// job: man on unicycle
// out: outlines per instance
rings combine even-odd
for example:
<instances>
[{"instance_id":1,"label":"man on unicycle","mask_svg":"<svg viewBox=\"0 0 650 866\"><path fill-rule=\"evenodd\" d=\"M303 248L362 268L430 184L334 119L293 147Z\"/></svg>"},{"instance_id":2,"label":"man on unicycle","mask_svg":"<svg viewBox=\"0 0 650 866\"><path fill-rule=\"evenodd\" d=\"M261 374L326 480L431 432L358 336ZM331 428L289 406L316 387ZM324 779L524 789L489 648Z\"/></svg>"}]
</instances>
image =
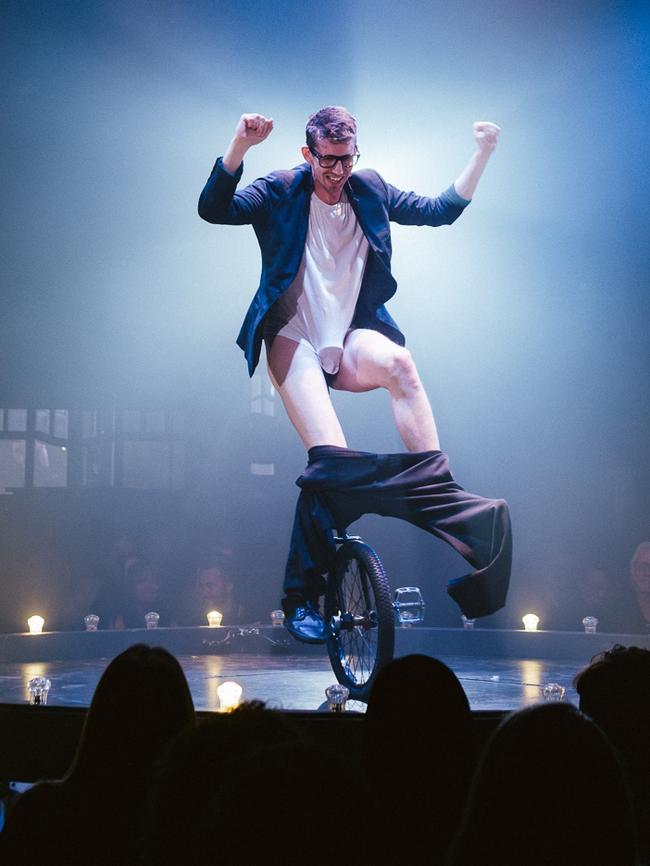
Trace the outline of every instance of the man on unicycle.
<instances>
[{"instance_id":1,"label":"man on unicycle","mask_svg":"<svg viewBox=\"0 0 650 866\"><path fill-rule=\"evenodd\" d=\"M238 191L245 153L271 135L274 121L258 114L243 114L224 156L218 159L199 199L199 215L212 224L252 224L262 252L261 281L247 313L237 341L244 352L252 375L265 342L269 376L309 454L308 466L298 482L301 488L285 577L283 606L288 630L301 641L323 642L324 626L319 607L328 550L323 531L333 520L342 527L368 512L387 514L408 520L450 543L473 567L474 572L451 583L447 589L467 616L482 616L504 606L512 551L507 503L466 493L453 479L440 445L431 407L402 334L384 306L398 286L391 272L390 223L435 227L453 223L469 203L497 142L499 127L490 122L474 123L475 150L457 180L435 198L397 190L372 169L353 170L359 160L356 119L344 108L330 105L308 118L302 164L290 170L275 171ZM390 396L393 417L407 453L386 455L350 451L330 397L329 389L359 392L385 387Z\"/></svg>"}]
</instances>

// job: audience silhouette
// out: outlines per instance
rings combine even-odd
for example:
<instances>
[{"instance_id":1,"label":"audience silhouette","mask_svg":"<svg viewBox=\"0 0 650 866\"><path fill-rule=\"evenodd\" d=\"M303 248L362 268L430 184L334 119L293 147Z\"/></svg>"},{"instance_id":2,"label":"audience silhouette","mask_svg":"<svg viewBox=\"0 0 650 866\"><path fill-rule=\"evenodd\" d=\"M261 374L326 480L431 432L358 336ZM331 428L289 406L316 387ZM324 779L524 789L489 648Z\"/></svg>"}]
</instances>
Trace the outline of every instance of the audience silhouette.
<instances>
[{"instance_id":1,"label":"audience silhouette","mask_svg":"<svg viewBox=\"0 0 650 866\"><path fill-rule=\"evenodd\" d=\"M447 866L542 866L633 866L637 863L633 815L622 771L612 746L598 726L570 703L546 703L532 706L509 715L498 727L486 744L471 787L460 828L448 854Z\"/></svg>"},{"instance_id":2,"label":"audience silhouette","mask_svg":"<svg viewBox=\"0 0 650 866\"><path fill-rule=\"evenodd\" d=\"M366 711L363 765L370 789L374 792L374 805L381 828L393 827L394 831L384 838L385 852L389 850L394 862L441 864L446 849L459 821L469 780L474 767L476 750L469 702L460 682L451 669L438 659L420 654L413 654L394 660L381 670L371 691Z\"/></svg>"},{"instance_id":3,"label":"audience silhouette","mask_svg":"<svg viewBox=\"0 0 650 866\"><path fill-rule=\"evenodd\" d=\"M35 847L54 865L173 866L180 864L281 864L296 859L324 865L353 854L363 861L450 866L636 866L650 863L650 750L646 742L650 723L650 649L618 646L596 656L574 679L581 708L563 702L538 704L507 715L484 744L479 741L469 702L456 673L439 659L417 653L392 660L376 677L360 727L359 748L336 749L322 736L324 723L339 724L342 716L327 714L311 732L289 713L268 709L261 701L246 702L232 712L206 714L197 721L187 681L178 660L163 648L136 644L110 661L96 687L72 765L62 780L39 782L16 800L0 838L0 863L28 860Z\"/></svg>"},{"instance_id":4,"label":"audience silhouette","mask_svg":"<svg viewBox=\"0 0 650 866\"><path fill-rule=\"evenodd\" d=\"M0 862L9 864L29 860L35 851L51 864L109 866L131 865L136 861L143 807L151 782L154 764L169 740L194 722L194 707L186 678L178 661L165 649L137 644L115 657L106 668L95 690L72 765L62 780L37 784L19 797L9 815L0 839Z\"/></svg>"},{"instance_id":5,"label":"audience silhouette","mask_svg":"<svg viewBox=\"0 0 650 866\"><path fill-rule=\"evenodd\" d=\"M279 864L300 860L325 866L351 850L363 839L364 852L374 852L375 835L370 832L370 798L358 775L341 757L304 733L289 717L258 702L245 703L232 712L208 717L193 730L188 730L171 744L161 764L152 789L144 841L144 863L148 866L176 866L180 863L217 863L223 866L264 863Z\"/></svg>"},{"instance_id":6,"label":"audience silhouette","mask_svg":"<svg viewBox=\"0 0 650 866\"><path fill-rule=\"evenodd\" d=\"M575 677L574 686L579 696L579 708L594 720L605 733L617 752L629 786L636 818L640 857L643 863L650 863L650 650L635 646L615 645L612 649L599 654Z\"/></svg>"}]
</instances>

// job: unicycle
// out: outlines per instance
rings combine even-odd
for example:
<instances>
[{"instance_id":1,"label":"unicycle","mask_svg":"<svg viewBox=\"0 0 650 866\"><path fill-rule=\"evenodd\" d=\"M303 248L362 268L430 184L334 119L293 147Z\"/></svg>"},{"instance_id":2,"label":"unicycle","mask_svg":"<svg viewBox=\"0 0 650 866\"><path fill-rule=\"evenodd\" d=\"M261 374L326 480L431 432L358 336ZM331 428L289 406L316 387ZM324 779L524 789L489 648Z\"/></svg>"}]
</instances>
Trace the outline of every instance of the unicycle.
<instances>
[{"instance_id":1,"label":"unicycle","mask_svg":"<svg viewBox=\"0 0 650 866\"><path fill-rule=\"evenodd\" d=\"M332 534L331 539L337 547L328 575L325 596L325 616L326 642L331 665L337 681L349 689L351 700L366 701L379 671L393 658L395 637L394 605L391 599L389 582L378 554L358 537Z\"/></svg>"}]
</instances>

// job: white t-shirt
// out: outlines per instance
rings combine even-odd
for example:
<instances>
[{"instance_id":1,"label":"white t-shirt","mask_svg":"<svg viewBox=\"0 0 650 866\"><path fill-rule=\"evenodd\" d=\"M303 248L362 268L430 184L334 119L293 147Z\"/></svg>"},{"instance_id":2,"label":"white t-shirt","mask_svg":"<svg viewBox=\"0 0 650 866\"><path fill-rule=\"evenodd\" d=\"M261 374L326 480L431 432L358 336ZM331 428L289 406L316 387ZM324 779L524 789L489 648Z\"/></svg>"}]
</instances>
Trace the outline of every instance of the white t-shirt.
<instances>
[{"instance_id":1,"label":"white t-shirt","mask_svg":"<svg viewBox=\"0 0 650 866\"><path fill-rule=\"evenodd\" d=\"M346 197L334 205L325 204L314 192L311 197L308 231L302 260L294 281L273 306L269 313L265 330L267 334L281 335L311 347L318 356L323 370L330 374L338 371L345 336L351 323L359 294L368 252L368 242Z\"/></svg>"}]
</instances>

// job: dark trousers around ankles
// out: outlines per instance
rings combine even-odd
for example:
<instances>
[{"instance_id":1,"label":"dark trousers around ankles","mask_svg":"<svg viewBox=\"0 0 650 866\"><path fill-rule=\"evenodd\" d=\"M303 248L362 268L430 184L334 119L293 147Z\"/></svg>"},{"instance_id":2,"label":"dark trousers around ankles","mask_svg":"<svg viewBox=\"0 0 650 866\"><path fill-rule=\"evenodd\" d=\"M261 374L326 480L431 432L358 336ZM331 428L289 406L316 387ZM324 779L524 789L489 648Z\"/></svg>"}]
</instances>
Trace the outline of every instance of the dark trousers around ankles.
<instances>
[{"instance_id":1,"label":"dark trousers around ankles","mask_svg":"<svg viewBox=\"0 0 650 866\"><path fill-rule=\"evenodd\" d=\"M364 514L371 513L403 519L435 535L453 547L472 566L473 572L448 582L447 591L468 619L486 616L505 606L511 570L512 539L509 509L505 500L488 499L466 491L452 478L446 455L440 451L413 453L379 454L355 451L335 446L317 446L309 450L307 467L296 483L301 489L297 504L284 583L284 594L315 599L325 591L325 577L335 548L327 530L342 531Z\"/></svg>"}]
</instances>

